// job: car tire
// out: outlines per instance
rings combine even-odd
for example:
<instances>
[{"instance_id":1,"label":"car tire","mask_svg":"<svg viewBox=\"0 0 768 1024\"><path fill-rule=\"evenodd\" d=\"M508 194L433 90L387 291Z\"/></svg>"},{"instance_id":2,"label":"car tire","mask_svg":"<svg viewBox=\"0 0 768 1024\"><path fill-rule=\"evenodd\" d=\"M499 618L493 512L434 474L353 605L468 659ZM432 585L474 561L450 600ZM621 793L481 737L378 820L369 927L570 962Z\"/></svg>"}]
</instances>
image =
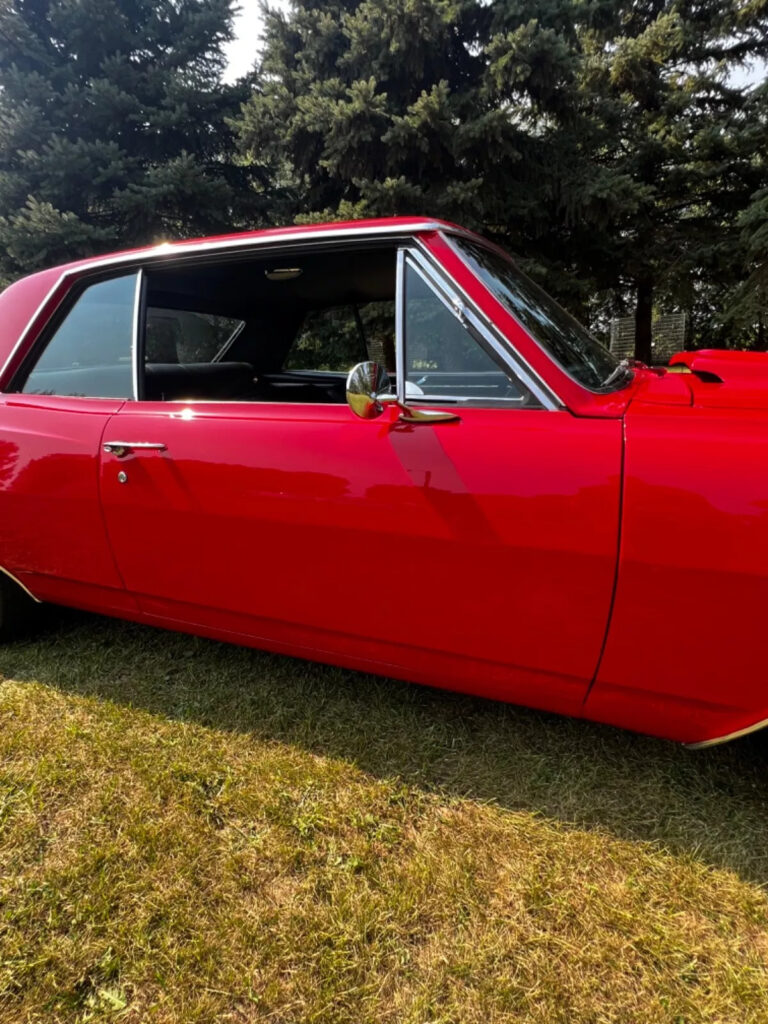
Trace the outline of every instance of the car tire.
<instances>
[{"instance_id":1,"label":"car tire","mask_svg":"<svg viewBox=\"0 0 768 1024\"><path fill-rule=\"evenodd\" d=\"M39 606L11 579L0 572L0 642L11 640L28 632L36 617L36 613Z\"/></svg>"}]
</instances>

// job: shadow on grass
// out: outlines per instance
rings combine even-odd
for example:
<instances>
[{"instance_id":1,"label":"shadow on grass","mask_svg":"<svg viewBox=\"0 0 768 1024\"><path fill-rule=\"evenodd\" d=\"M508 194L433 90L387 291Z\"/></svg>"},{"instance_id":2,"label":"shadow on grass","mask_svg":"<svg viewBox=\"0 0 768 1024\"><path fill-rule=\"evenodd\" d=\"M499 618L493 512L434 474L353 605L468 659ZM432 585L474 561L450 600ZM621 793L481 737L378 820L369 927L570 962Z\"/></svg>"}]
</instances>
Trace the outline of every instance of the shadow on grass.
<instances>
[{"instance_id":1,"label":"shadow on grass","mask_svg":"<svg viewBox=\"0 0 768 1024\"><path fill-rule=\"evenodd\" d=\"M391 778L444 794L495 802L508 809L532 811L574 827L602 830L622 838L655 842L675 853L686 853L714 866L729 868L748 880L768 884L768 736L760 733L730 745L694 752L670 743L583 722L267 654L187 636L57 609L51 612L45 634L0 648L0 674L19 680L35 680L73 694L94 696L219 730L245 732L264 740L296 745L313 753L352 762L373 776Z\"/></svg>"}]
</instances>

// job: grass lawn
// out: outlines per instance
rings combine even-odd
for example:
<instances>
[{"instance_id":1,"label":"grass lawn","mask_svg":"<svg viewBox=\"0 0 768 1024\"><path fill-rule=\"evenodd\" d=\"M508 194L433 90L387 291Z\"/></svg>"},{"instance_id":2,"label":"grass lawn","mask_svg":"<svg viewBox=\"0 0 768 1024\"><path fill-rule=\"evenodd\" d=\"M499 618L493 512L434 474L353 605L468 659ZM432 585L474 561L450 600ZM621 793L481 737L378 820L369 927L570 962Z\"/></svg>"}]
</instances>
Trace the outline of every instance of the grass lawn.
<instances>
[{"instance_id":1,"label":"grass lawn","mask_svg":"<svg viewBox=\"0 0 768 1024\"><path fill-rule=\"evenodd\" d=\"M0 648L0 1022L90 1021L459 1024L768 1022L768 791L768 739L759 736L701 753L605 728L107 620L61 612L39 639Z\"/></svg>"}]
</instances>

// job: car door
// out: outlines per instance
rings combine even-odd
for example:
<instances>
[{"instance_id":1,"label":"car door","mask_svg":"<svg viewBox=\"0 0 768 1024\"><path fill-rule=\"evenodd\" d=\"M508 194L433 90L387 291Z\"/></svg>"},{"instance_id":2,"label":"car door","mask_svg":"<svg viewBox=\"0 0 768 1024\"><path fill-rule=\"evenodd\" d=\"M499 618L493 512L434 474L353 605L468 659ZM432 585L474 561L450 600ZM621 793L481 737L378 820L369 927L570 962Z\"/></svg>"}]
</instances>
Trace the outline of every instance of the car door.
<instances>
[{"instance_id":1,"label":"car door","mask_svg":"<svg viewBox=\"0 0 768 1024\"><path fill-rule=\"evenodd\" d=\"M620 421L576 418L556 404L494 338L458 318L443 280L416 252L400 251L398 281L398 391L411 408L454 413L450 421L415 421L389 401L378 419L360 420L346 405L276 402L135 402L118 409L108 425L101 465L101 489L105 518L122 576L147 616L225 638L249 639L254 645L561 710L577 711L594 674L607 627L617 552L621 441Z\"/></svg>"},{"instance_id":2,"label":"car door","mask_svg":"<svg viewBox=\"0 0 768 1024\"><path fill-rule=\"evenodd\" d=\"M105 280L87 281L74 285L69 297L41 335L8 389L0 398L0 566L25 584L37 598L104 610L131 611L136 605L125 591L106 536L99 496L99 455L101 439L108 420L133 393L132 354L135 306L142 285L138 271Z\"/></svg>"}]
</instances>

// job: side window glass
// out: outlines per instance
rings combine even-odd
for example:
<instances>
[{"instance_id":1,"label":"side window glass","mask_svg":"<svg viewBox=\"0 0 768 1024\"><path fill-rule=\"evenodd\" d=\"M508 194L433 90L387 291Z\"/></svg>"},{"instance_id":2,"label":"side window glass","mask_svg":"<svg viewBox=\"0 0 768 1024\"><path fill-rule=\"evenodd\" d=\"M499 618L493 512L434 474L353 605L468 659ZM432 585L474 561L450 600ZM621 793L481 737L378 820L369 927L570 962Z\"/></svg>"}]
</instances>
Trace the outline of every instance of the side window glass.
<instances>
[{"instance_id":1,"label":"side window glass","mask_svg":"<svg viewBox=\"0 0 768 1024\"><path fill-rule=\"evenodd\" d=\"M192 363L210 363L226 351L245 326L244 321L231 317L174 309L148 307L147 312L145 350L145 362L173 364Z\"/></svg>"},{"instance_id":2,"label":"side window glass","mask_svg":"<svg viewBox=\"0 0 768 1024\"><path fill-rule=\"evenodd\" d=\"M395 369L394 314L394 301L366 302L358 306L344 306L314 310L308 312L285 360L283 369L289 371L307 370L348 373L357 363L371 359L384 365L394 374Z\"/></svg>"},{"instance_id":3,"label":"side window glass","mask_svg":"<svg viewBox=\"0 0 768 1024\"><path fill-rule=\"evenodd\" d=\"M27 378L22 391L29 394L107 398L133 398L132 356L136 292L138 275L134 273L91 285L78 298L49 341Z\"/></svg>"},{"instance_id":4,"label":"side window glass","mask_svg":"<svg viewBox=\"0 0 768 1024\"><path fill-rule=\"evenodd\" d=\"M353 307L346 306L329 309L313 310L308 312L286 358L283 369L288 370L310 370L336 372L345 371L366 358L364 354L364 342L358 330Z\"/></svg>"},{"instance_id":5,"label":"side window glass","mask_svg":"<svg viewBox=\"0 0 768 1024\"><path fill-rule=\"evenodd\" d=\"M459 320L411 263L406 262L405 277L405 362L406 398L470 402L474 404L504 402L518 406L536 404L528 390L501 361L492 356Z\"/></svg>"}]
</instances>

